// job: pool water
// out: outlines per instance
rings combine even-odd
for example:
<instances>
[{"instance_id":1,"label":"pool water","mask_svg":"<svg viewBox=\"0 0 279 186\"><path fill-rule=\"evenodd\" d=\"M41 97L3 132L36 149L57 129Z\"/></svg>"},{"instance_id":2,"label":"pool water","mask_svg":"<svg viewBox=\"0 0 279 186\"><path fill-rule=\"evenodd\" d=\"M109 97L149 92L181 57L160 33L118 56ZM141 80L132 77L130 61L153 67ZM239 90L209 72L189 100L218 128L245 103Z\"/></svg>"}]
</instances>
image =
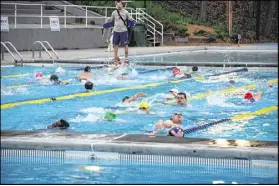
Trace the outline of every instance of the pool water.
<instances>
[{"instance_id":1,"label":"pool water","mask_svg":"<svg viewBox=\"0 0 279 186\"><path fill-rule=\"evenodd\" d=\"M95 76L92 80L95 86L94 91L113 89L122 87L133 88L130 90L118 91L110 93L94 95L86 97L79 97L62 101L55 101L38 104L27 104L5 109L1 109L1 130L32 130L43 129L57 120L62 118L70 122L69 131L80 132L124 134L122 133L135 134L144 134L146 130L152 130L154 125L158 120L162 119L166 120L175 112L181 112L184 117L183 128L189 128L215 121L231 117L238 114L254 111L278 104L278 85L276 84L270 89L266 81L278 78L277 71L265 72L252 72L238 73L235 77L236 84L230 84L228 81L228 76L223 76L219 79L188 79L180 83L167 83L157 86L153 86L140 89L133 89L134 86L148 84L158 82L167 82L168 78L171 74L171 70L161 70L157 72L148 73L140 75L137 80L117 80L116 78L108 76L104 77L105 69L97 69L92 71ZM75 80L67 86L44 85L34 81L33 77L34 73L40 71L49 76L58 68L50 67L12 67L4 69L2 76L12 74L23 74L27 72L28 76L17 78L2 78L0 82L6 86L25 84L29 83L31 86L20 88L10 89L10 94L3 95L1 89L1 104L6 103L45 98L49 98L83 92L85 87ZM265 115L258 115L248 120L232 121L226 122L194 133L186 134L187 137L240 139L272 141L278 141L278 111L273 111ZM192 100L188 102L189 106L185 107L174 105L155 104L162 101L161 94L167 94L170 89L175 88L186 93L188 98L190 98L200 93L220 90L252 84L257 84L255 89L245 91L263 92L263 97L258 102L251 104L246 104L241 101L245 92L243 89L238 95L217 94ZM121 101L124 96L133 96L138 92L143 92L147 94L146 100L151 104L150 115L139 114L138 112L127 111L122 114L118 114L116 120L112 121L105 121L103 117L108 108L117 106L122 107L118 110L128 109L126 105L121 104ZM73 78L80 72L71 68L66 68L66 73L60 75L61 80ZM200 74L218 72L218 70L205 71L201 70ZM150 69L136 68L137 73ZM136 108L139 101L132 105ZM225 68L225 71L230 71L230 68ZM163 133L161 135L167 135Z\"/></svg>"},{"instance_id":2,"label":"pool water","mask_svg":"<svg viewBox=\"0 0 279 186\"><path fill-rule=\"evenodd\" d=\"M236 50L230 49L232 50L210 50L184 51L178 52L161 55L159 54L151 56L143 56L133 57L133 62L198 62L232 62L230 63L237 62L261 62L278 63L278 54L277 49L275 50Z\"/></svg>"},{"instance_id":3,"label":"pool water","mask_svg":"<svg viewBox=\"0 0 279 186\"><path fill-rule=\"evenodd\" d=\"M205 159L202 164L202 160L185 162L159 162L132 160L122 158L118 159L112 158L102 158L93 160L84 158L77 159L69 157L45 157L35 156L31 157L23 155L19 157L15 156L7 156L1 157L1 184L198 184L206 184L221 183L230 184L234 183L243 184L274 184L278 183L278 167L270 166L249 166L246 160L237 165L231 164L218 164L216 160ZM171 157L167 157L169 160L174 159Z\"/></svg>"}]
</instances>

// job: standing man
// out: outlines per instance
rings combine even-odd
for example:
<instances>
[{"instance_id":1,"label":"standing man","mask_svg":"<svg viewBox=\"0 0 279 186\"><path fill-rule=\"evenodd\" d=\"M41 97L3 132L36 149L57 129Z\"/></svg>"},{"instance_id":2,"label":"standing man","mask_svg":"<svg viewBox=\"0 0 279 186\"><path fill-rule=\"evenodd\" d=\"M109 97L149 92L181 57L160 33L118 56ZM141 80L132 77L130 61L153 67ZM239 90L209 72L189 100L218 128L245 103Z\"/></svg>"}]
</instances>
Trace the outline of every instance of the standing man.
<instances>
[{"instance_id":1,"label":"standing man","mask_svg":"<svg viewBox=\"0 0 279 186\"><path fill-rule=\"evenodd\" d=\"M128 35L128 27L127 29L128 24L128 20L133 21L135 21L130 15L128 11L124 9L124 3L119 0L115 1L117 10L113 11L111 18L109 18L108 22L110 22L114 21L113 36L114 56L114 63L115 65L119 65L120 63L120 59L118 56L118 46L120 41L124 44L125 52L125 59L124 63L129 63L128 58L128 42L129 44Z\"/></svg>"}]
</instances>

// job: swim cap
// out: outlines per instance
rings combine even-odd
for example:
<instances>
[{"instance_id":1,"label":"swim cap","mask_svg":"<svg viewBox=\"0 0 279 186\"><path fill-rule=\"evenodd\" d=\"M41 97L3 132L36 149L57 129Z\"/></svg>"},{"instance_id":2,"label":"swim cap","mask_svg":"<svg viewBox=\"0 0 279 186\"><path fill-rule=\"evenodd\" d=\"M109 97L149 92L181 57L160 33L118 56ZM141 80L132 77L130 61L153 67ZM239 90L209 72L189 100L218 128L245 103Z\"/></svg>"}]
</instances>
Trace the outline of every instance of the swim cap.
<instances>
[{"instance_id":1,"label":"swim cap","mask_svg":"<svg viewBox=\"0 0 279 186\"><path fill-rule=\"evenodd\" d=\"M131 97L127 96L125 96L122 100L122 102L124 102Z\"/></svg>"},{"instance_id":2,"label":"swim cap","mask_svg":"<svg viewBox=\"0 0 279 186\"><path fill-rule=\"evenodd\" d=\"M146 102L142 102L137 106L140 108L146 108L146 109L150 108L150 105Z\"/></svg>"},{"instance_id":3,"label":"swim cap","mask_svg":"<svg viewBox=\"0 0 279 186\"><path fill-rule=\"evenodd\" d=\"M42 73L40 72L39 72L35 74L36 79L38 77L42 77Z\"/></svg>"},{"instance_id":4,"label":"swim cap","mask_svg":"<svg viewBox=\"0 0 279 186\"><path fill-rule=\"evenodd\" d=\"M171 89L170 91L175 93L178 94L179 92L179 90L177 89Z\"/></svg>"},{"instance_id":5,"label":"swim cap","mask_svg":"<svg viewBox=\"0 0 279 186\"><path fill-rule=\"evenodd\" d=\"M58 76L56 75L51 75L50 80L50 81L54 81L58 80Z\"/></svg>"},{"instance_id":6,"label":"swim cap","mask_svg":"<svg viewBox=\"0 0 279 186\"><path fill-rule=\"evenodd\" d=\"M173 127L173 128L169 130L169 136L184 137L184 130L181 128L177 127Z\"/></svg>"},{"instance_id":7,"label":"swim cap","mask_svg":"<svg viewBox=\"0 0 279 186\"><path fill-rule=\"evenodd\" d=\"M180 72L180 69L176 67L172 70L173 73Z\"/></svg>"},{"instance_id":8,"label":"swim cap","mask_svg":"<svg viewBox=\"0 0 279 186\"><path fill-rule=\"evenodd\" d=\"M193 66L192 69L192 71L198 71L198 67L197 66Z\"/></svg>"},{"instance_id":9,"label":"swim cap","mask_svg":"<svg viewBox=\"0 0 279 186\"><path fill-rule=\"evenodd\" d=\"M253 95L249 92L245 94L244 99L252 99L253 97Z\"/></svg>"},{"instance_id":10,"label":"swim cap","mask_svg":"<svg viewBox=\"0 0 279 186\"><path fill-rule=\"evenodd\" d=\"M111 121L115 119L116 119L116 115L112 112L106 112L104 118L107 120Z\"/></svg>"},{"instance_id":11,"label":"swim cap","mask_svg":"<svg viewBox=\"0 0 279 186\"><path fill-rule=\"evenodd\" d=\"M88 66L86 66L84 70L84 72L90 72L91 70L92 69Z\"/></svg>"},{"instance_id":12,"label":"swim cap","mask_svg":"<svg viewBox=\"0 0 279 186\"><path fill-rule=\"evenodd\" d=\"M85 89L88 90L92 90L94 85L93 84L92 82L88 81L85 83Z\"/></svg>"}]
</instances>

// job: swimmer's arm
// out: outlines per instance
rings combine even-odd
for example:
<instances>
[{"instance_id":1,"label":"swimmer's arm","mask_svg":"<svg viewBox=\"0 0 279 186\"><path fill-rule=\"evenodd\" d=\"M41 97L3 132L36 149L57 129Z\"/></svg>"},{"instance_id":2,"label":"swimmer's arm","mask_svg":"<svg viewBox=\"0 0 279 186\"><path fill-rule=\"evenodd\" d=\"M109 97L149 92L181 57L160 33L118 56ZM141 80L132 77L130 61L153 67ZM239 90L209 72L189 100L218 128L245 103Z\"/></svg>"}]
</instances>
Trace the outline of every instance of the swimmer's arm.
<instances>
[{"instance_id":1,"label":"swimmer's arm","mask_svg":"<svg viewBox=\"0 0 279 186\"><path fill-rule=\"evenodd\" d=\"M254 97L255 101L256 101L260 100L263 94L261 92Z\"/></svg>"},{"instance_id":2,"label":"swimmer's arm","mask_svg":"<svg viewBox=\"0 0 279 186\"><path fill-rule=\"evenodd\" d=\"M128 76L122 75L117 75L116 78L121 79L128 79Z\"/></svg>"},{"instance_id":3,"label":"swimmer's arm","mask_svg":"<svg viewBox=\"0 0 279 186\"><path fill-rule=\"evenodd\" d=\"M158 121L156 125L154 127L154 131L157 131L162 128L171 128L173 126L173 122L171 120L167 120L165 121L161 120L159 121Z\"/></svg>"},{"instance_id":4,"label":"swimmer's arm","mask_svg":"<svg viewBox=\"0 0 279 186\"><path fill-rule=\"evenodd\" d=\"M134 96L133 96L125 101L125 103L130 103L137 100L138 98L146 96L146 94L141 92L139 93L138 93Z\"/></svg>"}]
</instances>

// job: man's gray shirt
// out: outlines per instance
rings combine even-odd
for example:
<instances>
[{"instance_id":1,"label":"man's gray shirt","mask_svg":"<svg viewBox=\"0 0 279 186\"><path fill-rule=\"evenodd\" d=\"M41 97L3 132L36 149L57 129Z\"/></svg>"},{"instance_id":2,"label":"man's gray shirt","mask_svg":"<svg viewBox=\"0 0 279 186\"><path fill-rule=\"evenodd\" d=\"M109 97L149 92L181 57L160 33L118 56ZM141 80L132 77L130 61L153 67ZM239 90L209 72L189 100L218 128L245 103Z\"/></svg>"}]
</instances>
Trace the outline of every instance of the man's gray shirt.
<instances>
[{"instance_id":1,"label":"man's gray shirt","mask_svg":"<svg viewBox=\"0 0 279 186\"><path fill-rule=\"evenodd\" d=\"M114 11L113 11L111 16L108 20L107 22L111 22L114 21L114 26L113 31L118 32L123 32L127 31L127 27L124 24L124 23L118 14L117 10L116 10ZM119 11L119 12L124 21L126 22L127 18L129 19L127 20L135 21L130 15L128 11L124 9L120 10Z\"/></svg>"}]
</instances>

